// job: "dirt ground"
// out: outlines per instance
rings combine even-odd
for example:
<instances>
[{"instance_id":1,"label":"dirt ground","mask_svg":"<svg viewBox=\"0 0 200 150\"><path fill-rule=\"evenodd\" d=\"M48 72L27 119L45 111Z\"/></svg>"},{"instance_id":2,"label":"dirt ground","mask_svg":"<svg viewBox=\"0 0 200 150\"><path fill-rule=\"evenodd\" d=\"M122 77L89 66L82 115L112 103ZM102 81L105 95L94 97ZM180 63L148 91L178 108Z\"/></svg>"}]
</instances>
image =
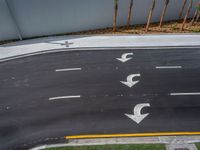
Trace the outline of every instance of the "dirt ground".
<instances>
[{"instance_id":1,"label":"dirt ground","mask_svg":"<svg viewBox=\"0 0 200 150\"><path fill-rule=\"evenodd\" d=\"M182 23L178 22L170 21L172 22L167 22L163 23L162 29L157 26L159 25L158 23L154 23L150 25L149 31L147 33L145 30L146 25L138 25L130 26L128 30L126 26L118 27L118 31L117 32L113 32L112 28L109 28L94 30L82 32L72 33L77 35L82 34L86 35L95 34L154 34L177 33L200 33L200 22L196 23L192 25L190 24L190 20L188 20L188 21L185 25L185 27L183 31L180 31L180 26L181 28Z\"/></svg>"},{"instance_id":2,"label":"dirt ground","mask_svg":"<svg viewBox=\"0 0 200 150\"><path fill-rule=\"evenodd\" d=\"M182 21L176 22L178 21L171 21L163 23L162 29L158 27L158 23L153 23L151 24L148 32L145 32L145 26L147 25L134 25L129 27L129 29L128 30L126 26L118 27L118 28L117 32L113 32L112 28L107 28L92 30L80 32L70 33L56 35L52 35L50 36L68 35L87 35L106 34L131 34L159 34L178 33L200 33L200 22L196 23L195 23L192 25L191 26L190 20L188 20L183 31L180 31L180 28L182 24ZM3 44L12 42L18 40L10 40L6 41L0 41L0 45ZM32 39L37 38L39 37L35 37L33 38L29 38L27 39ZM43 37L49 37L47 36L40 36Z\"/></svg>"}]
</instances>

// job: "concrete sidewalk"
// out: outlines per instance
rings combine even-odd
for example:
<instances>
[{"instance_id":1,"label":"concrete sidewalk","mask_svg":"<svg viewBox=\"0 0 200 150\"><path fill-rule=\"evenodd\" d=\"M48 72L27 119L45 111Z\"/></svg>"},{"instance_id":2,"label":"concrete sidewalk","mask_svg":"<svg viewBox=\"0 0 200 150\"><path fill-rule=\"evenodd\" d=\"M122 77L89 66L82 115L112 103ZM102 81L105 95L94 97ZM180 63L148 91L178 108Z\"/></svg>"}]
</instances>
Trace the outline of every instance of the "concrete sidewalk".
<instances>
[{"instance_id":1,"label":"concrete sidewalk","mask_svg":"<svg viewBox=\"0 0 200 150\"><path fill-rule=\"evenodd\" d=\"M36 53L40 52L56 50L61 49L71 50L78 49L83 48L81 49L88 48L100 48L104 47L108 48L123 47L131 48L146 47L152 47L175 46L199 46L200 48L200 34L166 34L164 35L99 35L77 36L61 36L55 37L41 38L30 40L20 41L18 42L1 45L0 46L0 60L12 57L14 57L22 55L26 55L32 53Z\"/></svg>"},{"instance_id":2,"label":"concrete sidewalk","mask_svg":"<svg viewBox=\"0 0 200 150\"><path fill-rule=\"evenodd\" d=\"M197 150L195 143L200 142L200 136L162 136L160 137L136 137L118 138L107 138L89 139L76 139L70 140L66 143L60 144L44 145L33 148L30 150L40 150L48 148L64 147L75 146L82 146L101 145L107 145L112 144L110 145L121 144L165 144L167 150L174 150L179 149L186 150Z\"/></svg>"}]
</instances>

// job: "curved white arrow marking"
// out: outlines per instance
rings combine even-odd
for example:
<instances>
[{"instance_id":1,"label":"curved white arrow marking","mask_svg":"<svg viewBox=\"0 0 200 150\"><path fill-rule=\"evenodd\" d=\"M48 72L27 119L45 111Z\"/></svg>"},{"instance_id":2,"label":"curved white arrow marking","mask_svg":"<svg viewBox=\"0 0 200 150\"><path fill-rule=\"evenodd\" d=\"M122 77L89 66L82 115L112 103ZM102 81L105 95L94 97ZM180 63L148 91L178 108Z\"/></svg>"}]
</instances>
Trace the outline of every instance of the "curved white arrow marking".
<instances>
[{"instance_id":1,"label":"curved white arrow marking","mask_svg":"<svg viewBox=\"0 0 200 150\"><path fill-rule=\"evenodd\" d=\"M136 105L133 112L135 114L125 114L125 115L134 121L138 124L149 115L149 113L145 114L141 114L141 110L145 107L150 107L150 104L148 103L143 103L145 104L140 104Z\"/></svg>"},{"instance_id":2,"label":"curved white arrow marking","mask_svg":"<svg viewBox=\"0 0 200 150\"><path fill-rule=\"evenodd\" d=\"M127 81L120 81L121 83L126 85L127 86L131 88L132 87L138 83L140 81L133 81L134 76L135 77L139 77L142 75L138 74L132 74L127 77Z\"/></svg>"},{"instance_id":3,"label":"curved white arrow marking","mask_svg":"<svg viewBox=\"0 0 200 150\"><path fill-rule=\"evenodd\" d=\"M134 54L132 53L126 53L122 55L121 58L115 58L118 60L124 63L132 59L131 57L129 58L126 57Z\"/></svg>"}]
</instances>

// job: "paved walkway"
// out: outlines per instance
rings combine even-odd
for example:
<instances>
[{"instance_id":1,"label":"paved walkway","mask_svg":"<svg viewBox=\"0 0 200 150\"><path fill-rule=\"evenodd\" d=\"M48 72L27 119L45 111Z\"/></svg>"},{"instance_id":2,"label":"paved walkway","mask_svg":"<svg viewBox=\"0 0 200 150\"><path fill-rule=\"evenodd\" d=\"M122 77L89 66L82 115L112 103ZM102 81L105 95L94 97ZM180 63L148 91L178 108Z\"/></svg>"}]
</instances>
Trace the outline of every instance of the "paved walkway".
<instances>
[{"instance_id":1,"label":"paved walkway","mask_svg":"<svg viewBox=\"0 0 200 150\"><path fill-rule=\"evenodd\" d=\"M114 35L116 36L111 35L107 35L85 36L62 36L56 37L42 38L17 42L3 45L0 45L0 59L4 59L10 57L29 54L30 53L35 53L43 51L55 50L60 49L66 48L69 50L83 48L88 48L115 47L144 47L167 46L200 46L200 34L185 34L179 35L173 34L175 35L169 34L170 35L164 35Z\"/></svg>"},{"instance_id":2,"label":"paved walkway","mask_svg":"<svg viewBox=\"0 0 200 150\"><path fill-rule=\"evenodd\" d=\"M196 144L169 144L171 145L166 145L166 149L169 150L198 150L195 145Z\"/></svg>"}]
</instances>

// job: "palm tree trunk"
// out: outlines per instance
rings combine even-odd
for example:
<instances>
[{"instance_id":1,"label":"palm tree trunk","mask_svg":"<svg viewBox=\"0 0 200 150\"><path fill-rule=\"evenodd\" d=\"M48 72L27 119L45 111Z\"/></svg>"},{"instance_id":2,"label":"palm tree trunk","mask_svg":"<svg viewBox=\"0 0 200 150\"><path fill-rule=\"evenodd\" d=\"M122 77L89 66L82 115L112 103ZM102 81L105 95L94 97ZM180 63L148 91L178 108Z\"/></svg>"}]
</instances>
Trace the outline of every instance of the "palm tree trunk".
<instances>
[{"instance_id":1,"label":"palm tree trunk","mask_svg":"<svg viewBox=\"0 0 200 150\"><path fill-rule=\"evenodd\" d=\"M182 7L179 14L179 19L178 17L179 21L182 17L185 6L187 2L187 0L184 0L182 6Z\"/></svg>"},{"instance_id":2,"label":"palm tree trunk","mask_svg":"<svg viewBox=\"0 0 200 150\"><path fill-rule=\"evenodd\" d=\"M169 3L169 0L165 0L165 5L163 9L162 15L160 21L159 27L161 28L162 26L163 20L166 13L167 7Z\"/></svg>"},{"instance_id":3,"label":"palm tree trunk","mask_svg":"<svg viewBox=\"0 0 200 150\"><path fill-rule=\"evenodd\" d=\"M153 12L155 7L156 0L153 0L152 6L150 10L147 23L146 28L146 32L148 32L151 19L152 19Z\"/></svg>"},{"instance_id":4,"label":"palm tree trunk","mask_svg":"<svg viewBox=\"0 0 200 150\"><path fill-rule=\"evenodd\" d=\"M196 9L193 17L191 21L191 25L193 25L196 18L198 14L198 10Z\"/></svg>"},{"instance_id":5,"label":"palm tree trunk","mask_svg":"<svg viewBox=\"0 0 200 150\"><path fill-rule=\"evenodd\" d=\"M133 0L130 0L129 10L128 17L127 25L127 29L129 29L130 24L131 20L132 9L133 5Z\"/></svg>"},{"instance_id":6,"label":"palm tree trunk","mask_svg":"<svg viewBox=\"0 0 200 150\"><path fill-rule=\"evenodd\" d=\"M118 0L114 0L115 4L114 8L115 10L113 22L113 31L116 32L117 30L117 22L118 8Z\"/></svg>"},{"instance_id":7,"label":"palm tree trunk","mask_svg":"<svg viewBox=\"0 0 200 150\"><path fill-rule=\"evenodd\" d=\"M184 20L180 29L180 31L183 31L184 27L186 22L191 9L192 8L193 0L190 0L190 3L187 10L186 14L184 18Z\"/></svg>"}]
</instances>

